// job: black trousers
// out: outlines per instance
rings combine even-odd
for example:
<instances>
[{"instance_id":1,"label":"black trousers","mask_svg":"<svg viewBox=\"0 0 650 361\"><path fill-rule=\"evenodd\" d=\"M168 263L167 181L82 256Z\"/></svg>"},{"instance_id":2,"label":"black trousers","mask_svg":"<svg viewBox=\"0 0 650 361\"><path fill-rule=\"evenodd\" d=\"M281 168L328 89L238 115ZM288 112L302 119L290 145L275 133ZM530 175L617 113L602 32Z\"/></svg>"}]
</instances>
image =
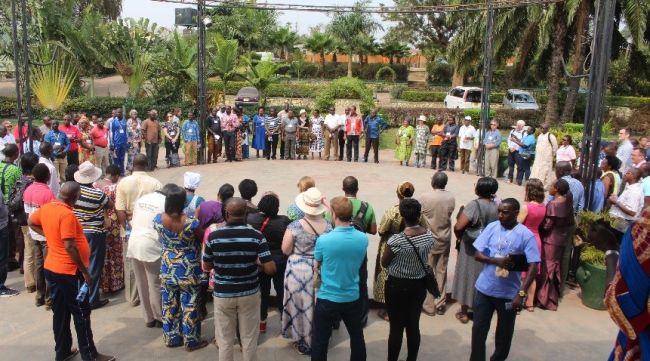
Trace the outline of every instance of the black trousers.
<instances>
[{"instance_id":1,"label":"black trousers","mask_svg":"<svg viewBox=\"0 0 650 361\"><path fill-rule=\"evenodd\" d=\"M55 343L56 360L63 360L69 356L72 346L72 337L70 327L70 319L73 318L79 350L83 360L92 360L97 354L93 338L90 319L91 309L88 301L88 297L82 302L78 302L76 298L83 279L78 275L70 275L60 274L45 270L45 275L52 300L53 320L53 328Z\"/></svg>"},{"instance_id":2,"label":"black trousers","mask_svg":"<svg viewBox=\"0 0 650 361\"><path fill-rule=\"evenodd\" d=\"M345 135L345 131L343 130L339 130L338 135L339 156L339 160L343 160L344 155L345 151L345 142L346 144Z\"/></svg>"},{"instance_id":3,"label":"black trousers","mask_svg":"<svg viewBox=\"0 0 650 361\"><path fill-rule=\"evenodd\" d=\"M78 150L74 151L69 151L67 154L67 161L68 165L74 164L79 165L79 155Z\"/></svg>"},{"instance_id":4,"label":"black trousers","mask_svg":"<svg viewBox=\"0 0 650 361\"><path fill-rule=\"evenodd\" d=\"M224 145L226 150L227 160L230 161L234 161L236 152L236 143L235 132L223 132Z\"/></svg>"},{"instance_id":5,"label":"black trousers","mask_svg":"<svg viewBox=\"0 0 650 361\"><path fill-rule=\"evenodd\" d=\"M260 307L260 320L265 321L268 316L268 311L270 296L270 292L272 283L276 293L277 308L281 318L283 313L284 278L284 273L285 273L287 258L283 255L280 254L271 256L276 265L276 273L272 276L261 273L259 277L260 281L261 300Z\"/></svg>"},{"instance_id":6,"label":"black trousers","mask_svg":"<svg viewBox=\"0 0 650 361\"><path fill-rule=\"evenodd\" d=\"M268 159L272 158L275 159L276 157L277 148L279 139L279 134L275 134L271 136L271 140L269 140L267 136L265 143L264 156Z\"/></svg>"},{"instance_id":7,"label":"black trousers","mask_svg":"<svg viewBox=\"0 0 650 361\"><path fill-rule=\"evenodd\" d=\"M359 300L360 306L361 320L361 324L363 328L367 325L369 309L369 299L367 282L368 278L367 262L368 260L366 255L359 270L359 283L360 295ZM341 321L340 317L335 317L333 324L334 328L338 329Z\"/></svg>"},{"instance_id":8,"label":"black trousers","mask_svg":"<svg viewBox=\"0 0 650 361\"><path fill-rule=\"evenodd\" d=\"M366 137L365 146L364 161L368 162L368 159L371 146L372 147L374 156L374 162L378 162L379 138L372 138Z\"/></svg>"},{"instance_id":9,"label":"black trousers","mask_svg":"<svg viewBox=\"0 0 650 361\"><path fill-rule=\"evenodd\" d=\"M449 170L454 171L455 167L455 161L458 157L457 150L457 143L455 139L453 140L446 141L441 145L440 152L440 170L445 171L449 166Z\"/></svg>"},{"instance_id":10,"label":"black trousers","mask_svg":"<svg viewBox=\"0 0 650 361\"><path fill-rule=\"evenodd\" d=\"M436 169L438 165L438 158L440 151L440 147L442 146L437 145L436 146L432 146L430 147L431 157L431 169Z\"/></svg>"},{"instance_id":11,"label":"black trousers","mask_svg":"<svg viewBox=\"0 0 650 361\"><path fill-rule=\"evenodd\" d=\"M280 141L280 158L284 159L285 155L285 141L284 136Z\"/></svg>"},{"instance_id":12,"label":"black trousers","mask_svg":"<svg viewBox=\"0 0 650 361\"><path fill-rule=\"evenodd\" d=\"M514 151L516 152L509 152L508 155L508 167L509 165L508 174L508 180L513 181L514 176L515 166L516 164L519 173L523 168L522 159L518 151ZM523 173L522 176L523 178Z\"/></svg>"},{"instance_id":13,"label":"black trousers","mask_svg":"<svg viewBox=\"0 0 650 361\"><path fill-rule=\"evenodd\" d=\"M388 361L397 361L399 357L404 332L406 331L408 355L406 361L416 361L420 345L420 336L419 323L422 305L426 296L426 289L423 279L405 279L389 276L386 282L385 287L386 308L388 313L390 328L388 342Z\"/></svg>"},{"instance_id":14,"label":"black trousers","mask_svg":"<svg viewBox=\"0 0 650 361\"><path fill-rule=\"evenodd\" d=\"M148 163L149 171L153 171L157 165L159 150L159 143L146 143L145 146L146 155L148 160Z\"/></svg>"},{"instance_id":15,"label":"black trousers","mask_svg":"<svg viewBox=\"0 0 650 361\"><path fill-rule=\"evenodd\" d=\"M359 136L357 135L348 135L347 137L346 152L346 156L348 161L352 160L353 152L354 154L354 162L358 161L359 157Z\"/></svg>"},{"instance_id":16,"label":"black trousers","mask_svg":"<svg viewBox=\"0 0 650 361\"><path fill-rule=\"evenodd\" d=\"M360 304L359 300L351 302L341 303L332 302L324 299L317 299L313 317L312 344L311 361L327 361L328 346L332 331L332 321L336 319L342 319L350 337L350 361L366 361L366 349L362 325L360 315Z\"/></svg>"},{"instance_id":17,"label":"black trousers","mask_svg":"<svg viewBox=\"0 0 650 361\"><path fill-rule=\"evenodd\" d=\"M485 361L486 357L486 341L494 312L496 311L498 319L495 336L495 350L493 354L490 358L490 361L503 361L507 359L510 350L514 329L517 312L512 309L506 309L506 303L512 302L512 300L497 298L486 295L477 290L474 297L474 303L473 308L474 314L473 319L470 361Z\"/></svg>"},{"instance_id":18,"label":"black trousers","mask_svg":"<svg viewBox=\"0 0 650 361\"><path fill-rule=\"evenodd\" d=\"M173 143L169 141L165 141L165 156L167 161L169 161L171 153L176 154L177 154L179 150L180 144L180 140L175 143Z\"/></svg>"}]
</instances>

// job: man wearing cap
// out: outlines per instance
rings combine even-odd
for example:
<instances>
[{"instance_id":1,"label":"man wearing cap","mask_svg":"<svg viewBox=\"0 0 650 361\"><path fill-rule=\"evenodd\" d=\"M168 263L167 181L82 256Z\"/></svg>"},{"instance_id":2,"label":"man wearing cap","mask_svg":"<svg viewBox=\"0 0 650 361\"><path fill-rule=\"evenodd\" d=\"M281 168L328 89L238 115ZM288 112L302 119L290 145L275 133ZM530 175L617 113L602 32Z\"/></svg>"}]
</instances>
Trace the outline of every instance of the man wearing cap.
<instances>
[{"instance_id":1,"label":"man wearing cap","mask_svg":"<svg viewBox=\"0 0 650 361\"><path fill-rule=\"evenodd\" d=\"M350 360L366 361L366 349L362 324L362 308L359 293L359 269L367 252L368 238L365 234L357 230L351 225L352 217L352 203L346 197L336 197L329 202L335 226L334 230L319 237L314 250L315 270L320 274L321 284L317 292L317 301L314 309L312 339L312 361L327 361L328 346L332 331L332 323L337 319L342 319L350 336Z\"/></svg>"},{"instance_id":2,"label":"man wearing cap","mask_svg":"<svg viewBox=\"0 0 650 361\"><path fill-rule=\"evenodd\" d=\"M476 130L471 123L471 116L465 116L463 123L459 130L458 135L460 143L459 146L460 150L460 154L461 170L463 174L470 171L469 170L470 157L474 143L474 139L476 136Z\"/></svg>"},{"instance_id":3,"label":"man wearing cap","mask_svg":"<svg viewBox=\"0 0 650 361\"><path fill-rule=\"evenodd\" d=\"M338 120L339 116L335 114L335 108L330 106L329 113L325 116L324 123L324 137L325 141L324 156L326 160L330 160L330 153L333 149L333 158L336 160L338 157L338 136L339 124Z\"/></svg>"},{"instance_id":4,"label":"man wearing cap","mask_svg":"<svg viewBox=\"0 0 650 361\"><path fill-rule=\"evenodd\" d=\"M459 127L453 115L450 115L448 123L443 129L443 141L440 150L440 170L445 171L449 165L449 171L454 171L455 160L458 156L457 151L457 140L459 132Z\"/></svg>"},{"instance_id":5,"label":"man wearing cap","mask_svg":"<svg viewBox=\"0 0 650 361\"><path fill-rule=\"evenodd\" d=\"M243 360L252 360L256 358L260 319L260 301L258 269L269 275L275 274L276 268L264 236L258 231L246 224L246 201L240 198L232 198L225 202L225 215L226 225L211 233L203 249L202 268L207 272L214 270L214 278L215 282L213 294L215 330L217 341L219 345L219 361L233 360L234 347L237 341L237 335L239 331Z\"/></svg>"},{"instance_id":6,"label":"man wearing cap","mask_svg":"<svg viewBox=\"0 0 650 361\"><path fill-rule=\"evenodd\" d=\"M373 109L368 116L364 119L364 131L366 135L365 149L364 158L364 162L368 161L369 152L371 147L373 148L374 158L374 163L379 163L378 159L379 139L382 132L387 126L387 125L380 116L377 115L376 109Z\"/></svg>"},{"instance_id":7,"label":"man wearing cap","mask_svg":"<svg viewBox=\"0 0 650 361\"><path fill-rule=\"evenodd\" d=\"M359 157L359 139L364 135L363 128L363 122L361 116L357 114L357 110L356 106L352 106L349 114L346 119L345 128L345 134L347 143L346 146L346 151L347 161L351 162L353 158L353 152L354 154L354 161L357 162Z\"/></svg>"},{"instance_id":8,"label":"man wearing cap","mask_svg":"<svg viewBox=\"0 0 650 361\"><path fill-rule=\"evenodd\" d=\"M512 183L514 176L515 164L517 167L518 171L523 171L523 165L521 156L519 153L520 147L515 141L521 142L526 134L525 129L525 121L521 120L518 120L514 129L511 130L507 140L508 148L509 146L508 161L508 167L509 165L507 182Z\"/></svg>"},{"instance_id":9,"label":"man wearing cap","mask_svg":"<svg viewBox=\"0 0 650 361\"><path fill-rule=\"evenodd\" d=\"M432 137L429 145L431 154L431 169L436 169L438 165L438 159L441 145L444 139L443 132L445 126L444 124L444 120L442 116L438 116L436 120L436 124L432 125L431 132Z\"/></svg>"},{"instance_id":10,"label":"man wearing cap","mask_svg":"<svg viewBox=\"0 0 650 361\"><path fill-rule=\"evenodd\" d=\"M108 303L108 299L99 300L99 288L101 284L101 277L105 262L106 248L106 230L104 226L104 210L113 207L113 202L100 190L93 187L92 184L102 177L102 172L100 168L96 167L89 161L86 161L79 166L79 170L74 173L74 179L80 186L80 195L77 201L75 202L73 211L82 226L84 234L90 246L90 262L88 270L95 283L89 288L89 302L92 309L100 308Z\"/></svg>"}]
</instances>

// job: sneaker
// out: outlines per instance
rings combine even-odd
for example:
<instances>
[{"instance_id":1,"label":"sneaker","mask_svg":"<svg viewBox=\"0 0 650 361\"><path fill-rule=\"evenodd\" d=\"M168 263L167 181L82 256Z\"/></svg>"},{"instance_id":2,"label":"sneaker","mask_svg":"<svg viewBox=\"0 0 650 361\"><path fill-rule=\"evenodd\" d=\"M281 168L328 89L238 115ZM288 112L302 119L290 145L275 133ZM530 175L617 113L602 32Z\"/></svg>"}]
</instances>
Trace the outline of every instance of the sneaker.
<instances>
[{"instance_id":1,"label":"sneaker","mask_svg":"<svg viewBox=\"0 0 650 361\"><path fill-rule=\"evenodd\" d=\"M20 293L18 291L11 289L7 287L3 286L0 290L0 298L3 298L16 296Z\"/></svg>"}]
</instances>

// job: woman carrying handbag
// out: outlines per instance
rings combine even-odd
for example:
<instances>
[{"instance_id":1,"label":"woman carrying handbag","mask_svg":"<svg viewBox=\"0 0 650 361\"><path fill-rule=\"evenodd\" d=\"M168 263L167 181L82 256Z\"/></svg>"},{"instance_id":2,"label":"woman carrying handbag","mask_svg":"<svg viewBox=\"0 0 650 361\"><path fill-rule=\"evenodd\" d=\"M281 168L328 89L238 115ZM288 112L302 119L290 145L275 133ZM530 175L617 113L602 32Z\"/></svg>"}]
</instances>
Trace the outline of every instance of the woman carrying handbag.
<instances>
[{"instance_id":1,"label":"woman carrying handbag","mask_svg":"<svg viewBox=\"0 0 650 361\"><path fill-rule=\"evenodd\" d=\"M419 324L421 307L423 303L428 289L434 292L435 286L426 283L431 280L430 273L424 264L433 246L433 235L428 229L419 225L421 213L421 204L416 200L407 198L400 202L399 211L404 221L405 227L403 232L393 235L389 240L382 256L381 262L388 272L388 277L385 287L385 297L390 326L388 342L388 361L398 361L404 330L407 335L407 348L408 352L407 361L416 361L420 343L420 335Z\"/></svg>"}]
</instances>

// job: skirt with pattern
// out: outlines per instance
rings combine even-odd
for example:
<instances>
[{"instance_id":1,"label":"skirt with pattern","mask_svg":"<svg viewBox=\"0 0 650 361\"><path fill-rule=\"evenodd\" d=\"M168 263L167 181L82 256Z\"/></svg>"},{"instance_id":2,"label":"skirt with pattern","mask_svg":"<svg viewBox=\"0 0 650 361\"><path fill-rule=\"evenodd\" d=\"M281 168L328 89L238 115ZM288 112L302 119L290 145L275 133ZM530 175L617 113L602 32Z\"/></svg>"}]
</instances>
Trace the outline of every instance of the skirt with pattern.
<instances>
[{"instance_id":1,"label":"skirt with pattern","mask_svg":"<svg viewBox=\"0 0 650 361\"><path fill-rule=\"evenodd\" d=\"M313 271L314 259L309 257L302 256L293 254L288 258L287 263L284 280L284 293L282 323L282 332L283 336L297 342L302 351L308 353L311 351L311 342L313 314L315 306L314 273Z\"/></svg>"}]
</instances>

